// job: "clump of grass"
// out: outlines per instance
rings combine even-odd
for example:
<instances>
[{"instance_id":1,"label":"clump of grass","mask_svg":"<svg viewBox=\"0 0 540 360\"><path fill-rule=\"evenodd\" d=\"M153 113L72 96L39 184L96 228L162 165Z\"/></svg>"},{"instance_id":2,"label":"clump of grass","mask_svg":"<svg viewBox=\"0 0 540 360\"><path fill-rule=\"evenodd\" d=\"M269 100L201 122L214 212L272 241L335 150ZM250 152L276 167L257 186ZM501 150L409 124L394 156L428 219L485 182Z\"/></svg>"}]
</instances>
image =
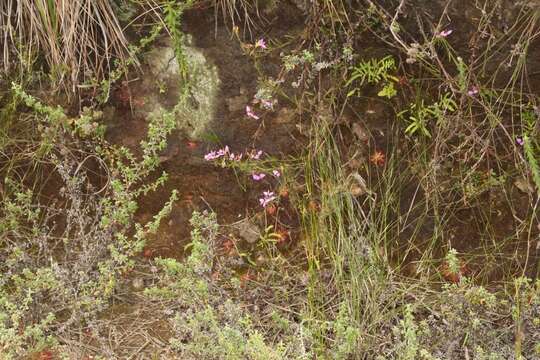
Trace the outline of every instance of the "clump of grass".
<instances>
[{"instance_id":1,"label":"clump of grass","mask_svg":"<svg viewBox=\"0 0 540 360\"><path fill-rule=\"evenodd\" d=\"M71 92L76 91L78 84L92 78L103 78L112 70L115 61L123 62L128 58L127 40L108 0L91 1L81 0L60 2L47 0L30 1L26 0L5 0L0 5L0 27L2 31L3 44L2 55L3 71L7 73L18 67L21 78L28 72L33 70L36 63L43 59L51 79L55 84L60 85Z\"/></svg>"}]
</instances>

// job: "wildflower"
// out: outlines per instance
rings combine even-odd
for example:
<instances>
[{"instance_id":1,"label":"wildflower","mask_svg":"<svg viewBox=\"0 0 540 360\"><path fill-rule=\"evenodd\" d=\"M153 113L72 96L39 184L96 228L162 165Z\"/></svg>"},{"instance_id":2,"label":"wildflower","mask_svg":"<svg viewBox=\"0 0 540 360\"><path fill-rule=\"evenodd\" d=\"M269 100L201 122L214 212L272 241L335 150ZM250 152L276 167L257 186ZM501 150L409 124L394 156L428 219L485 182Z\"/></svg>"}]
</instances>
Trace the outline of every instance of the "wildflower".
<instances>
[{"instance_id":1,"label":"wildflower","mask_svg":"<svg viewBox=\"0 0 540 360\"><path fill-rule=\"evenodd\" d=\"M520 136L519 135L516 139L516 142L519 146L523 146L525 142L524 138Z\"/></svg>"},{"instance_id":2,"label":"wildflower","mask_svg":"<svg viewBox=\"0 0 540 360\"><path fill-rule=\"evenodd\" d=\"M383 152L378 150L373 153L370 158L370 162L371 162L376 165L383 165L385 161L385 156Z\"/></svg>"},{"instance_id":3,"label":"wildflower","mask_svg":"<svg viewBox=\"0 0 540 360\"><path fill-rule=\"evenodd\" d=\"M448 30L441 31L438 35L438 37L440 37L444 38L452 34L453 30L452 29L448 29Z\"/></svg>"},{"instance_id":4,"label":"wildflower","mask_svg":"<svg viewBox=\"0 0 540 360\"><path fill-rule=\"evenodd\" d=\"M269 203L276 199L276 197L274 193L270 191L264 191L263 193L263 197L259 199L260 204L262 207L266 207Z\"/></svg>"},{"instance_id":5,"label":"wildflower","mask_svg":"<svg viewBox=\"0 0 540 360\"><path fill-rule=\"evenodd\" d=\"M260 117L255 114L250 106L246 106L246 114L247 116L252 118L256 120L260 119L258 118Z\"/></svg>"},{"instance_id":6,"label":"wildflower","mask_svg":"<svg viewBox=\"0 0 540 360\"><path fill-rule=\"evenodd\" d=\"M217 151L212 151L208 153L204 156L204 159L207 161L213 160L219 157L216 152Z\"/></svg>"},{"instance_id":7,"label":"wildflower","mask_svg":"<svg viewBox=\"0 0 540 360\"><path fill-rule=\"evenodd\" d=\"M230 152L229 148L230 147L226 146L222 149L220 149L216 151L212 151L208 153L204 156L204 159L207 161L214 160L224 156Z\"/></svg>"},{"instance_id":8,"label":"wildflower","mask_svg":"<svg viewBox=\"0 0 540 360\"><path fill-rule=\"evenodd\" d=\"M258 47L259 47L263 49L267 49L267 46L265 40L262 38L258 40L255 44L256 49Z\"/></svg>"},{"instance_id":9,"label":"wildflower","mask_svg":"<svg viewBox=\"0 0 540 360\"><path fill-rule=\"evenodd\" d=\"M260 150L255 153L250 153L250 159L252 159L256 160L260 159L261 156L263 152Z\"/></svg>"},{"instance_id":10,"label":"wildflower","mask_svg":"<svg viewBox=\"0 0 540 360\"><path fill-rule=\"evenodd\" d=\"M479 90L477 86L474 86L467 92L469 96L473 96L479 93Z\"/></svg>"},{"instance_id":11,"label":"wildflower","mask_svg":"<svg viewBox=\"0 0 540 360\"><path fill-rule=\"evenodd\" d=\"M254 173L252 175L253 180L258 181L262 180L266 175L263 173L258 173L260 174Z\"/></svg>"},{"instance_id":12,"label":"wildflower","mask_svg":"<svg viewBox=\"0 0 540 360\"><path fill-rule=\"evenodd\" d=\"M282 175L281 174L278 170L273 170L272 172L275 177L278 178Z\"/></svg>"},{"instance_id":13,"label":"wildflower","mask_svg":"<svg viewBox=\"0 0 540 360\"><path fill-rule=\"evenodd\" d=\"M273 110L274 104L274 102L267 100L262 99L261 102L263 108L269 110Z\"/></svg>"}]
</instances>

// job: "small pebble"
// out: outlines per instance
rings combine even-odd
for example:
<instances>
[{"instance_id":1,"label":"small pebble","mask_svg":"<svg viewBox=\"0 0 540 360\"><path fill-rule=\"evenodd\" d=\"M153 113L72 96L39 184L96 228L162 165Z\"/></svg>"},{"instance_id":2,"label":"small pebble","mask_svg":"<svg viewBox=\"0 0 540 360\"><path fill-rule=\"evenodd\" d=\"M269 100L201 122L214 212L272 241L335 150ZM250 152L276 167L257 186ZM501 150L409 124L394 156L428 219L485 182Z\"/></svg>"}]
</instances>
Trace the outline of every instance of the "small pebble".
<instances>
[{"instance_id":1,"label":"small pebble","mask_svg":"<svg viewBox=\"0 0 540 360\"><path fill-rule=\"evenodd\" d=\"M136 278L132 280L132 285L135 290L141 290L145 287L144 280L141 278Z\"/></svg>"}]
</instances>

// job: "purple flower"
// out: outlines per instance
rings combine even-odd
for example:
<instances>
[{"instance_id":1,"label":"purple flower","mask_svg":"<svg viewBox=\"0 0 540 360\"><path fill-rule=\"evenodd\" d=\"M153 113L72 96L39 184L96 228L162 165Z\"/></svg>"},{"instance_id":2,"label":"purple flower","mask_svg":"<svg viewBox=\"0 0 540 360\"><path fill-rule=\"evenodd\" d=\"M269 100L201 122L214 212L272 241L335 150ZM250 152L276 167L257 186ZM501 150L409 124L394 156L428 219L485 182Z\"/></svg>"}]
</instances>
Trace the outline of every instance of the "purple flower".
<instances>
[{"instance_id":1,"label":"purple flower","mask_svg":"<svg viewBox=\"0 0 540 360\"><path fill-rule=\"evenodd\" d=\"M275 177L278 178L282 175L281 174L278 170L273 170L272 172Z\"/></svg>"},{"instance_id":2,"label":"purple flower","mask_svg":"<svg viewBox=\"0 0 540 360\"><path fill-rule=\"evenodd\" d=\"M253 152L249 155L251 159L255 159L256 160L260 159L261 156L263 152L261 151L263 150L260 150L255 153L253 153Z\"/></svg>"},{"instance_id":3,"label":"purple flower","mask_svg":"<svg viewBox=\"0 0 540 360\"><path fill-rule=\"evenodd\" d=\"M230 153L229 158L232 161L239 161L243 158L243 154L241 153L237 154L233 153Z\"/></svg>"},{"instance_id":4,"label":"purple flower","mask_svg":"<svg viewBox=\"0 0 540 360\"><path fill-rule=\"evenodd\" d=\"M467 93L469 96L473 96L479 93L479 90L477 86L473 86Z\"/></svg>"},{"instance_id":5,"label":"purple flower","mask_svg":"<svg viewBox=\"0 0 540 360\"><path fill-rule=\"evenodd\" d=\"M252 118L256 120L260 119L259 118L259 116L258 116L253 112L251 107L249 106L250 105L246 106L246 114L247 116Z\"/></svg>"},{"instance_id":6,"label":"purple flower","mask_svg":"<svg viewBox=\"0 0 540 360\"><path fill-rule=\"evenodd\" d=\"M266 100L262 99L264 100L261 100L262 107L269 110L273 110L274 104L272 101Z\"/></svg>"},{"instance_id":7,"label":"purple flower","mask_svg":"<svg viewBox=\"0 0 540 360\"><path fill-rule=\"evenodd\" d=\"M444 38L452 34L453 30L451 29L447 29L449 30L444 30L439 33L438 36Z\"/></svg>"},{"instance_id":8,"label":"purple flower","mask_svg":"<svg viewBox=\"0 0 540 360\"><path fill-rule=\"evenodd\" d=\"M525 139L524 141L523 137L519 136L517 137L516 138L516 142L519 146L523 146L525 143Z\"/></svg>"},{"instance_id":9,"label":"purple flower","mask_svg":"<svg viewBox=\"0 0 540 360\"><path fill-rule=\"evenodd\" d=\"M224 156L225 155L229 153L229 147L227 146L225 146L225 148L217 150L218 151L212 151L206 154L205 153L204 159L207 161L214 160Z\"/></svg>"},{"instance_id":10,"label":"purple flower","mask_svg":"<svg viewBox=\"0 0 540 360\"><path fill-rule=\"evenodd\" d=\"M263 173L258 173L260 174L253 173L252 176L253 180L258 181L262 180L266 175Z\"/></svg>"},{"instance_id":11,"label":"purple flower","mask_svg":"<svg viewBox=\"0 0 540 360\"><path fill-rule=\"evenodd\" d=\"M208 153L204 156L204 158L207 162L208 161L218 158L217 157L216 151L212 151Z\"/></svg>"},{"instance_id":12,"label":"purple flower","mask_svg":"<svg viewBox=\"0 0 540 360\"><path fill-rule=\"evenodd\" d=\"M263 193L263 197L259 199L260 204L262 207L266 207L269 203L276 199L276 197L274 193L270 191L264 191Z\"/></svg>"},{"instance_id":13,"label":"purple flower","mask_svg":"<svg viewBox=\"0 0 540 360\"><path fill-rule=\"evenodd\" d=\"M263 49L266 49L267 47L265 40L263 38L259 39L255 44L255 47L259 47Z\"/></svg>"}]
</instances>

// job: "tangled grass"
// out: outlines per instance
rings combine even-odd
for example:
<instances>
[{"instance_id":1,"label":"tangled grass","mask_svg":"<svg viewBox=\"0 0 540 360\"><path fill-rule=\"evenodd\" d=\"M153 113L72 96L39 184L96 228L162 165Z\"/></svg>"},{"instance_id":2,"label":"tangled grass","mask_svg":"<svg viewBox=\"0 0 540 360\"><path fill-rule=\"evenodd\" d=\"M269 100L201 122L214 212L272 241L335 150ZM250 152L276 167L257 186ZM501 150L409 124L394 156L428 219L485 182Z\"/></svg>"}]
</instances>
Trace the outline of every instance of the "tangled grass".
<instances>
[{"instance_id":1,"label":"tangled grass","mask_svg":"<svg viewBox=\"0 0 540 360\"><path fill-rule=\"evenodd\" d=\"M109 1L105 0L90 1L86 0L68 1L39 0L35 1L17 0L5 0L0 5L0 24L3 46L1 58L5 74L18 68L21 76L35 70L34 65L42 59L46 65L48 74L53 82L71 91L75 91L80 83L93 78L101 79L107 75L114 66L114 61L123 62L128 58L127 40Z\"/></svg>"}]
</instances>

